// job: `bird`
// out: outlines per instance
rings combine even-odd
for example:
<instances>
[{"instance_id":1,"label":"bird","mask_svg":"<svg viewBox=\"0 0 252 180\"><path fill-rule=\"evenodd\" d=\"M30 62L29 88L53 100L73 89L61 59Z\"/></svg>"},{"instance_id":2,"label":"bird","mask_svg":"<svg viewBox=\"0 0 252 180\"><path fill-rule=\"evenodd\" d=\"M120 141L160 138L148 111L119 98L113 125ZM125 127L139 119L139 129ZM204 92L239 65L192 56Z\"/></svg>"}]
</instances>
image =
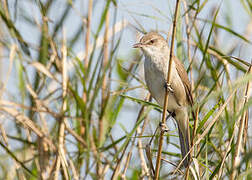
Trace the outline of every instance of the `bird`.
<instances>
[{"instance_id":1,"label":"bird","mask_svg":"<svg viewBox=\"0 0 252 180\"><path fill-rule=\"evenodd\" d=\"M143 53L145 58L144 63L144 74L147 87L152 97L156 100L159 105L163 107L164 103L165 95L166 91L168 91L168 105L167 110L177 122L182 158L184 158L187 155L183 162L184 167L188 167L190 160L190 153L188 154L190 147L189 115L189 110L193 105L193 99L192 95L191 84L188 78L187 73L183 65L179 59L173 56L173 60L171 66L171 81L169 85L167 83L167 79L168 67L170 51L167 41L160 34L156 32L149 32L142 37L139 42L133 45L133 48L139 48Z\"/></svg>"}]
</instances>

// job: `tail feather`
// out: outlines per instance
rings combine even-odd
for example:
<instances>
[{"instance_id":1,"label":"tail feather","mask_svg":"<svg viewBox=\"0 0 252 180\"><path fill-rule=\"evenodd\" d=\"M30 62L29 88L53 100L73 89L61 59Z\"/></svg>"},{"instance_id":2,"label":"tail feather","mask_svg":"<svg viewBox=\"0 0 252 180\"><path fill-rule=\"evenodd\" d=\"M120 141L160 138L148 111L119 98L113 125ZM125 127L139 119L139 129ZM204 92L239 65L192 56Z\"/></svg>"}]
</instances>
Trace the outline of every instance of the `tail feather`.
<instances>
[{"instance_id":1,"label":"tail feather","mask_svg":"<svg viewBox=\"0 0 252 180\"><path fill-rule=\"evenodd\" d=\"M190 141L189 134L185 133L184 135L181 131L179 127L178 130L179 128L179 137L181 149L182 157L183 160L185 156L188 155L187 156L184 161L183 162L184 167L188 167L190 160L190 154L189 154L187 155L187 153L189 152L190 148Z\"/></svg>"}]
</instances>

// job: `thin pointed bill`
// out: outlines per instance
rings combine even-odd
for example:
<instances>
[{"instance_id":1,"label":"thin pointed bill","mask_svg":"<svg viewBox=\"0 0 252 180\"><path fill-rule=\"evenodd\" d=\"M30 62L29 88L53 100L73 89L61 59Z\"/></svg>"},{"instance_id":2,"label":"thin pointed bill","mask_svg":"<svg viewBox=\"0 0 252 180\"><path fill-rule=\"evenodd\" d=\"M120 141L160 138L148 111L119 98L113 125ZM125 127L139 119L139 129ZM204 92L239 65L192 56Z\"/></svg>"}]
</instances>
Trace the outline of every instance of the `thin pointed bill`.
<instances>
[{"instance_id":1,"label":"thin pointed bill","mask_svg":"<svg viewBox=\"0 0 252 180\"><path fill-rule=\"evenodd\" d=\"M141 48L142 47L142 43L137 43L133 45L133 48Z\"/></svg>"}]
</instances>

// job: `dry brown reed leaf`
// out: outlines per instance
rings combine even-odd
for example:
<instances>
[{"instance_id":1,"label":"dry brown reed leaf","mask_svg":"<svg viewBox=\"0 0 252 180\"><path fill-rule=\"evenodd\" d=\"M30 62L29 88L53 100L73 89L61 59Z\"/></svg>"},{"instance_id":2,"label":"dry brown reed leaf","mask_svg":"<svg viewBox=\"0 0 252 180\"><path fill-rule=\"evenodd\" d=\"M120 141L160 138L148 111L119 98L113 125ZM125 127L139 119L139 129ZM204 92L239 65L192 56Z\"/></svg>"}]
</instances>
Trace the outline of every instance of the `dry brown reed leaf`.
<instances>
[{"instance_id":1,"label":"dry brown reed leaf","mask_svg":"<svg viewBox=\"0 0 252 180\"><path fill-rule=\"evenodd\" d=\"M53 150L57 149L56 148L53 142L40 130L34 122L22 113L10 107L5 107L1 106L0 109L2 111L7 113L17 120L17 122L21 124L26 128L27 128L33 132L38 136L42 138L44 138L45 142L47 142L51 149Z\"/></svg>"}]
</instances>

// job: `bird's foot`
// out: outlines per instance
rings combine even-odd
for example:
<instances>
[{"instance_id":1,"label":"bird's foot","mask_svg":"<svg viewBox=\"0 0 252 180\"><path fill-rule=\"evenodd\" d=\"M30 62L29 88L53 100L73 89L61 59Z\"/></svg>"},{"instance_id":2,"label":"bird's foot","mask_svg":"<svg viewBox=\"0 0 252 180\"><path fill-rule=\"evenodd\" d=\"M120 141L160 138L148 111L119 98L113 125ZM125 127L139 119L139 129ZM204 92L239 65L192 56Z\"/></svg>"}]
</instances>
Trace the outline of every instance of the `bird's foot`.
<instances>
[{"instance_id":1,"label":"bird's foot","mask_svg":"<svg viewBox=\"0 0 252 180\"><path fill-rule=\"evenodd\" d=\"M167 121L170 117L171 117L175 118L176 116L175 111L170 112L172 111L168 111L169 114L168 115L166 118Z\"/></svg>"},{"instance_id":2,"label":"bird's foot","mask_svg":"<svg viewBox=\"0 0 252 180\"><path fill-rule=\"evenodd\" d=\"M166 90L167 91L173 93L174 91L171 86L172 85L166 82L164 86Z\"/></svg>"},{"instance_id":3,"label":"bird's foot","mask_svg":"<svg viewBox=\"0 0 252 180\"><path fill-rule=\"evenodd\" d=\"M166 124L161 122L160 121L159 126L160 130L163 132L168 132L169 130Z\"/></svg>"}]
</instances>

